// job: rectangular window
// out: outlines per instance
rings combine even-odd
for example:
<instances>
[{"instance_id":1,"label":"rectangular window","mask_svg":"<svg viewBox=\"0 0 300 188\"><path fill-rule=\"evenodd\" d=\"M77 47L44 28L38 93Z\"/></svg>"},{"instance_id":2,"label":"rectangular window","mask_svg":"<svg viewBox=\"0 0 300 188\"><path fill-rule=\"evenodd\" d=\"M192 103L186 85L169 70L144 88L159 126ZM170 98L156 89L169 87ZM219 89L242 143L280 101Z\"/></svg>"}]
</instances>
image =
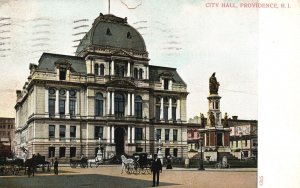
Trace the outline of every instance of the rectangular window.
<instances>
[{"instance_id":1,"label":"rectangular window","mask_svg":"<svg viewBox=\"0 0 300 188\"><path fill-rule=\"evenodd\" d=\"M60 125L59 133L60 139L61 140L65 140L65 136L66 126L64 125Z\"/></svg>"},{"instance_id":2,"label":"rectangular window","mask_svg":"<svg viewBox=\"0 0 300 188\"><path fill-rule=\"evenodd\" d=\"M135 128L135 140L143 140L143 128Z\"/></svg>"},{"instance_id":3,"label":"rectangular window","mask_svg":"<svg viewBox=\"0 0 300 188\"><path fill-rule=\"evenodd\" d=\"M158 142L160 138L161 140L161 129L156 129L156 139Z\"/></svg>"},{"instance_id":4,"label":"rectangular window","mask_svg":"<svg viewBox=\"0 0 300 188\"><path fill-rule=\"evenodd\" d=\"M175 148L173 150L173 156L176 157L178 156L178 150L179 149Z\"/></svg>"},{"instance_id":5,"label":"rectangular window","mask_svg":"<svg viewBox=\"0 0 300 188\"><path fill-rule=\"evenodd\" d=\"M55 157L55 147L49 147L48 150L48 157L50 158L51 157Z\"/></svg>"},{"instance_id":6,"label":"rectangular window","mask_svg":"<svg viewBox=\"0 0 300 188\"><path fill-rule=\"evenodd\" d=\"M72 139L76 138L76 126L70 126L70 138Z\"/></svg>"},{"instance_id":7,"label":"rectangular window","mask_svg":"<svg viewBox=\"0 0 300 188\"><path fill-rule=\"evenodd\" d=\"M164 79L164 90L168 90L169 88L169 80L168 79Z\"/></svg>"},{"instance_id":8,"label":"rectangular window","mask_svg":"<svg viewBox=\"0 0 300 188\"><path fill-rule=\"evenodd\" d=\"M65 147L60 147L59 150L59 158L65 157L65 153L66 149Z\"/></svg>"},{"instance_id":9,"label":"rectangular window","mask_svg":"<svg viewBox=\"0 0 300 188\"><path fill-rule=\"evenodd\" d=\"M70 114L71 116L75 116L76 101L77 100L70 100L69 108Z\"/></svg>"},{"instance_id":10,"label":"rectangular window","mask_svg":"<svg viewBox=\"0 0 300 188\"><path fill-rule=\"evenodd\" d=\"M156 120L159 121L160 119L160 106L156 106Z\"/></svg>"},{"instance_id":11,"label":"rectangular window","mask_svg":"<svg viewBox=\"0 0 300 188\"><path fill-rule=\"evenodd\" d=\"M60 68L59 72L59 76L60 80L66 80L66 69L64 68Z\"/></svg>"},{"instance_id":12,"label":"rectangular window","mask_svg":"<svg viewBox=\"0 0 300 188\"><path fill-rule=\"evenodd\" d=\"M103 115L103 100L96 100L96 108L95 106L96 110L96 116L102 117Z\"/></svg>"},{"instance_id":13,"label":"rectangular window","mask_svg":"<svg viewBox=\"0 0 300 188\"><path fill-rule=\"evenodd\" d=\"M176 120L176 107L172 107L172 119L174 123Z\"/></svg>"},{"instance_id":14,"label":"rectangular window","mask_svg":"<svg viewBox=\"0 0 300 188\"><path fill-rule=\"evenodd\" d=\"M238 141L236 141L236 147L238 147Z\"/></svg>"},{"instance_id":15,"label":"rectangular window","mask_svg":"<svg viewBox=\"0 0 300 188\"><path fill-rule=\"evenodd\" d=\"M167 121L168 121L168 106L164 106L164 120Z\"/></svg>"},{"instance_id":16,"label":"rectangular window","mask_svg":"<svg viewBox=\"0 0 300 188\"><path fill-rule=\"evenodd\" d=\"M178 131L179 130L175 129L173 131L173 141L177 141L177 135Z\"/></svg>"},{"instance_id":17,"label":"rectangular window","mask_svg":"<svg viewBox=\"0 0 300 188\"><path fill-rule=\"evenodd\" d=\"M247 147L247 140L245 140L245 147Z\"/></svg>"},{"instance_id":18,"label":"rectangular window","mask_svg":"<svg viewBox=\"0 0 300 188\"><path fill-rule=\"evenodd\" d=\"M52 139L56 138L55 137L55 125L49 125L48 131L49 130L48 132L49 140Z\"/></svg>"},{"instance_id":19,"label":"rectangular window","mask_svg":"<svg viewBox=\"0 0 300 188\"><path fill-rule=\"evenodd\" d=\"M209 137L209 133L206 133L206 146L210 146Z\"/></svg>"},{"instance_id":20,"label":"rectangular window","mask_svg":"<svg viewBox=\"0 0 300 188\"><path fill-rule=\"evenodd\" d=\"M76 157L76 147L70 147L70 155L71 159L72 157Z\"/></svg>"},{"instance_id":21,"label":"rectangular window","mask_svg":"<svg viewBox=\"0 0 300 188\"><path fill-rule=\"evenodd\" d=\"M165 129L165 141L169 141L169 134L170 130L169 129Z\"/></svg>"},{"instance_id":22,"label":"rectangular window","mask_svg":"<svg viewBox=\"0 0 300 188\"><path fill-rule=\"evenodd\" d=\"M137 147L136 150L136 152L143 152L143 148Z\"/></svg>"},{"instance_id":23,"label":"rectangular window","mask_svg":"<svg viewBox=\"0 0 300 188\"><path fill-rule=\"evenodd\" d=\"M101 138L102 140L103 136L103 127L101 126L95 126L95 130L94 134L95 132L94 138L97 139Z\"/></svg>"},{"instance_id":24,"label":"rectangular window","mask_svg":"<svg viewBox=\"0 0 300 188\"><path fill-rule=\"evenodd\" d=\"M60 99L59 102L59 114L64 115L65 113L65 100Z\"/></svg>"},{"instance_id":25,"label":"rectangular window","mask_svg":"<svg viewBox=\"0 0 300 188\"><path fill-rule=\"evenodd\" d=\"M49 111L49 115L55 115L55 99L49 99L49 107L48 105L49 109L48 108Z\"/></svg>"},{"instance_id":26,"label":"rectangular window","mask_svg":"<svg viewBox=\"0 0 300 188\"><path fill-rule=\"evenodd\" d=\"M165 148L165 157L169 156L170 154L170 148Z\"/></svg>"}]
</instances>

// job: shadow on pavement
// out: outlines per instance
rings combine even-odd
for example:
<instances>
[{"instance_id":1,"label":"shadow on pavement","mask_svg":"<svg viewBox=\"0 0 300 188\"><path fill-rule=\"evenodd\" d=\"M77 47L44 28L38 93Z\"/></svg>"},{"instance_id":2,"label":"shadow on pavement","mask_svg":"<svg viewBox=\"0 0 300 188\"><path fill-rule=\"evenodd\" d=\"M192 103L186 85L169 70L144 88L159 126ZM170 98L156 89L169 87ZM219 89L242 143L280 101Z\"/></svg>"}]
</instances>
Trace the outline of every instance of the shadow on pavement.
<instances>
[{"instance_id":1,"label":"shadow on pavement","mask_svg":"<svg viewBox=\"0 0 300 188\"><path fill-rule=\"evenodd\" d=\"M61 188L59 187L68 188L111 188L131 188L152 187L152 175L150 180L142 180L129 178L112 176L96 174L85 174L83 175L75 175L43 176L37 176L29 178L27 177L0 177L0 188L42 188L40 187L47 188ZM167 186L178 185L178 184L167 183L165 182L160 182L159 187Z\"/></svg>"}]
</instances>

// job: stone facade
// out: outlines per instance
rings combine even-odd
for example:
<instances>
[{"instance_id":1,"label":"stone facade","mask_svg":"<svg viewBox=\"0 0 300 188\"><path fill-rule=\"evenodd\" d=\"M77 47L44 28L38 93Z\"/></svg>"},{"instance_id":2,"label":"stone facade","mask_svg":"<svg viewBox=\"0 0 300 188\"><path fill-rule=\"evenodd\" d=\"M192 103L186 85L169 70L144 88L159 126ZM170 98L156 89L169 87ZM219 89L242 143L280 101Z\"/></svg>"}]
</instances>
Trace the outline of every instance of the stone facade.
<instances>
[{"instance_id":1,"label":"stone facade","mask_svg":"<svg viewBox=\"0 0 300 188\"><path fill-rule=\"evenodd\" d=\"M11 154L14 153L14 149L15 143L14 139L15 135L15 120L14 118L10 118L0 117L0 157L11 157Z\"/></svg>"},{"instance_id":2,"label":"stone facade","mask_svg":"<svg viewBox=\"0 0 300 188\"><path fill-rule=\"evenodd\" d=\"M148 55L142 38L136 30L127 24L127 20L110 15L101 15L95 21L91 30L82 40L77 50L77 56L71 56L56 54L44 53L39 60L38 65L30 64L30 75L22 90L17 90L16 115L16 151L21 157L22 153L22 147L28 150L29 156L38 153L49 158L58 157L62 160L67 160L72 157L79 157L83 154L89 158L94 158L100 145L106 158L124 153L131 155L135 152L140 151L151 153L157 153L159 138L163 142L162 151L164 155L170 154L174 156L187 157L186 99L188 94L186 89L186 85L177 72L175 68L163 67L149 65ZM94 41L102 42L106 40L112 44L101 44ZM134 45L130 49L130 40L135 40ZM127 32L127 38L122 35L123 30ZM131 38L131 33L138 33ZM114 35L115 31L119 32L118 36Z\"/></svg>"}]
</instances>

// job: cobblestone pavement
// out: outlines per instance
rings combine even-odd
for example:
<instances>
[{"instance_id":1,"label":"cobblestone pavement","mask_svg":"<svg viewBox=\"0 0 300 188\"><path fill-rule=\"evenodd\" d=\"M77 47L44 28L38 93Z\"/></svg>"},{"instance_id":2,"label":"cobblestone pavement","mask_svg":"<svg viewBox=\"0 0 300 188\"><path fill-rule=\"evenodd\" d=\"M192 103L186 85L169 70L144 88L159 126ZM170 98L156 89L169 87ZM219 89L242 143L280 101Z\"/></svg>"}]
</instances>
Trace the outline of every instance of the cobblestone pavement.
<instances>
[{"instance_id":1,"label":"cobblestone pavement","mask_svg":"<svg viewBox=\"0 0 300 188\"><path fill-rule=\"evenodd\" d=\"M53 175L53 173L45 173L39 172L33 177L29 178L23 175L15 176L4 176L0 177L0 188L49 188L57 188L61 187L68 188L85 188L89 187L96 188L133 188L152 187L152 175L140 174L136 175L132 174L121 173L121 166L99 166L101 167L84 169L80 168L60 167L59 170L60 172L58 176ZM160 176L160 187L168 188L170 187L181 188L185 187L206 188L256 188L257 174L256 169L236 169L216 170L208 169L204 171L199 171L194 169L175 168L171 170L166 170L164 169Z\"/></svg>"}]
</instances>

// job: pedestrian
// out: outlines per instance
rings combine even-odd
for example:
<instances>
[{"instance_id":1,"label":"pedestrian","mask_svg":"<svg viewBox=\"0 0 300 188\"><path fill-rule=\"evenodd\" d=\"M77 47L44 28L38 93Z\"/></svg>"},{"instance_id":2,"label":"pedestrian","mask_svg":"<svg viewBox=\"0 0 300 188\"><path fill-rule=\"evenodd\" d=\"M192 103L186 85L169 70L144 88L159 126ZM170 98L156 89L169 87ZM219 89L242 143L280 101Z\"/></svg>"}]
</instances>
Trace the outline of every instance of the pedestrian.
<instances>
[{"instance_id":1,"label":"pedestrian","mask_svg":"<svg viewBox=\"0 0 300 188\"><path fill-rule=\"evenodd\" d=\"M57 158L55 158L54 165L54 174L57 175L58 175L58 162Z\"/></svg>"},{"instance_id":2,"label":"pedestrian","mask_svg":"<svg viewBox=\"0 0 300 188\"><path fill-rule=\"evenodd\" d=\"M162 173L162 167L161 160L157 158L157 154L154 154L152 163L151 168L151 170L153 174L153 183L152 187L155 187L155 175L156 177L156 186L160 185L159 184L159 175L161 171Z\"/></svg>"},{"instance_id":3,"label":"pedestrian","mask_svg":"<svg viewBox=\"0 0 300 188\"><path fill-rule=\"evenodd\" d=\"M172 169L171 160L171 158L169 154L167 157L167 165L166 169Z\"/></svg>"}]
</instances>

